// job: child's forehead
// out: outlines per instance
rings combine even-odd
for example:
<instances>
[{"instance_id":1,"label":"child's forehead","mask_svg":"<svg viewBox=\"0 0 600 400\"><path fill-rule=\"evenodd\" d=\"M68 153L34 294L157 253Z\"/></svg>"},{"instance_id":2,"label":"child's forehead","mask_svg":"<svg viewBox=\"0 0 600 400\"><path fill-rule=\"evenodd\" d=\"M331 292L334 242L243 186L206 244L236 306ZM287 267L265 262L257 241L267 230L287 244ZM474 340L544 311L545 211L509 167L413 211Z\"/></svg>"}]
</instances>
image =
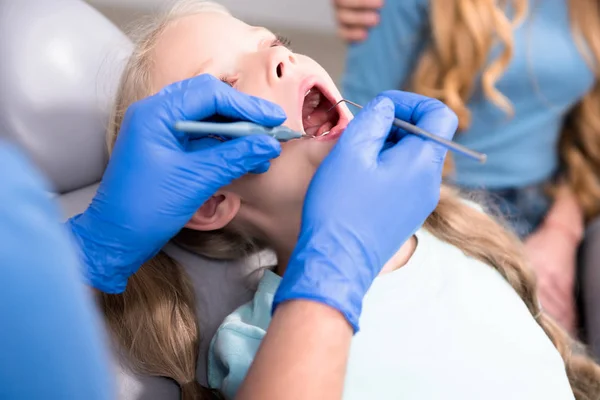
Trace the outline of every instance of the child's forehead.
<instances>
[{"instance_id":1,"label":"child's forehead","mask_svg":"<svg viewBox=\"0 0 600 400\"><path fill-rule=\"evenodd\" d=\"M159 40L163 40L167 41L187 36L201 35L210 40L218 39L220 34L227 34L227 36L236 36L264 28L250 26L244 22L226 13L213 11L208 11L187 16L181 17L173 21L169 22L163 31Z\"/></svg>"},{"instance_id":2,"label":"child's forehead","mask_svg":"<svg viewBox=\"0 0 600 400\"><path fill-rule=\"evenodd\" d=\"M251 26L227 14L218 12L204 12L180 18L168 24L158 38L152 52L152 80L154 89L158 90L168 84L180 80L186 79L199 73L211 73L215 75L227 72L225 66L231 66L238 54L255 50L260 42L275 36L265 28Z\"/></svg>"},{"instance_id":3,"label":"child's forehead","mask_svg":"<svg viewBox=\"0 0 600 400\"><path fill-rule=\"evenodd\" d=\"M180 18L169 23L157 39L155 50L155 54L169 54L168 49L175 47L187 47L190 52L197 51L203 51L209 56L213 53L217 53L219 49L229 46L248 44L266 36L273 36L273 34L265 28L252 26L228 14L214 11L210 12L204 12ZM234 51L235 47L228 50Z\"/></svg>"}]
</instances>

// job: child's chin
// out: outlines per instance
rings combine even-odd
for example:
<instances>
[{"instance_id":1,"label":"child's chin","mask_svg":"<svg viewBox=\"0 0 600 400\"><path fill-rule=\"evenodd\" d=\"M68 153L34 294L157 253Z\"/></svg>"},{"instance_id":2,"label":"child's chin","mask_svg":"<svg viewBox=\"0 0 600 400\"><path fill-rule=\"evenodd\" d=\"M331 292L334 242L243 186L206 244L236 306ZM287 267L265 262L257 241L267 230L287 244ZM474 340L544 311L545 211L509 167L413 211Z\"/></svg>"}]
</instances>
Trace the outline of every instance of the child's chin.
<instances>
[{"instance_id":1,"label":"child's chin","mask_svg":"<svg viewBox=\"0 0 600 400\"><path fill-rule=\"evenodd\" d=\"M315 169L318 168L325 159L329 154L337 142L337 138L332 140L310 140L308 152L308 158L310 163Z\"/></svg>"}]
</instances>

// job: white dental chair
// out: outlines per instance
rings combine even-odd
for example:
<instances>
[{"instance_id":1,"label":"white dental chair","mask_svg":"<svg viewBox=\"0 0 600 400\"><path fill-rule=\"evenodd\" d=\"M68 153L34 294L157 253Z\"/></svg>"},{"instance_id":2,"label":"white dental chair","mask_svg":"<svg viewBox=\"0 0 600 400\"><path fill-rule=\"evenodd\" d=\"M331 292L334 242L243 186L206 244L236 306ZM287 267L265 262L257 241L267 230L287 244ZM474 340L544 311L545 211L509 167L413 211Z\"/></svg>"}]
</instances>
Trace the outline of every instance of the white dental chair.
<instances>
[{"instance_id":1,"label":"white dental chair","mask_svg":"<svg viewBox=\"0 0 600 400\"><path fill-rule=\"evenodd\" d=\"M0 139L8 139L22 146L51 181L66 218L81 212L86 208L94 194L107 160L104 131L107 123L110 105L124 61L131 50L132 44L121 31L94 9L81 0L0 0ZM206 353L210 339L225 316L250 299L252 294L247 276L255 267L251 262L223 263L205 260L171 245L165 250L187 269L196 290L202 339L197 375L199 382L206 384ZM129 400L180 399L177 384L162 378L137 376L128 371L123 360L115 363L119 390L119 399Z\"/></svg>"}]
</instances>

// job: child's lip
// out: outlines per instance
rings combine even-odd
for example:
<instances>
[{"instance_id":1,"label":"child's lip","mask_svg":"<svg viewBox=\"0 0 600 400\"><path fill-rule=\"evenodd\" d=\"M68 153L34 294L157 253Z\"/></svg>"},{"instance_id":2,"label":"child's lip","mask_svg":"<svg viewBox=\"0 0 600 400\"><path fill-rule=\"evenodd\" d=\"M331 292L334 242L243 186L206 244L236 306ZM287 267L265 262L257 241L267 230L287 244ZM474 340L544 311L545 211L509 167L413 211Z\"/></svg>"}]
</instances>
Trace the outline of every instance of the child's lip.
<instances>
[{"instance_id":1,"label":"child's lip","mask_svg":"<svg viewBox=\"0 0 600 400\"><path fill-rule=\"evenodd\" d=\"M346 128L350 120L341 113L337 125L333 127L327 135L319 136L314 138L315 140L324 141L335 140L339 138Z\"/></svg>"}]
</instances>

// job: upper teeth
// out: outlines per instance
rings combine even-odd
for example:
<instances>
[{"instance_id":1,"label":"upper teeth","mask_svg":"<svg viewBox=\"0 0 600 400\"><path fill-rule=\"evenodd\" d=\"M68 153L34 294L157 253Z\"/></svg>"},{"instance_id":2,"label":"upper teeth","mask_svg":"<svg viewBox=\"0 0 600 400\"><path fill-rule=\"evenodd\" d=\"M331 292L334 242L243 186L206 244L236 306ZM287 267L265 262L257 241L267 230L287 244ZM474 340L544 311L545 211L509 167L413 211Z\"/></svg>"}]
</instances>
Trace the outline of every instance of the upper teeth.
<instances>
[{"instance_id":1,"label":"upper teeth","mask_svg":"<svg viewBox=\"0 0 600 400\"><path fill-rule=\"evenodd\" d=\"M311 93L312 89L310 89L306 92L305 97L307 96Z\"/></svg>"},{"instance_id":2,"label":"upper teeth","mask_svg":"<svg viewBox=\"0 0 600 400\"><path fill-rule=\"evenodd\" d=\"M314 110L318 107L321 102L323 98L320 92L318 91L312 92L312 89L305 97L304 104L305 106L310 107Z\"/></svg>"},{"instance_id":3,"label":"upper teeth","mask_svg":"<svg viewBox=\"0 0 600 400\"><path fill-rule=\"evenodd\" d=\"M314 109L315 108L320 104L320 98L313 98L315 99L310 99L306 104Z\"/></svg>"}]
</instances>

